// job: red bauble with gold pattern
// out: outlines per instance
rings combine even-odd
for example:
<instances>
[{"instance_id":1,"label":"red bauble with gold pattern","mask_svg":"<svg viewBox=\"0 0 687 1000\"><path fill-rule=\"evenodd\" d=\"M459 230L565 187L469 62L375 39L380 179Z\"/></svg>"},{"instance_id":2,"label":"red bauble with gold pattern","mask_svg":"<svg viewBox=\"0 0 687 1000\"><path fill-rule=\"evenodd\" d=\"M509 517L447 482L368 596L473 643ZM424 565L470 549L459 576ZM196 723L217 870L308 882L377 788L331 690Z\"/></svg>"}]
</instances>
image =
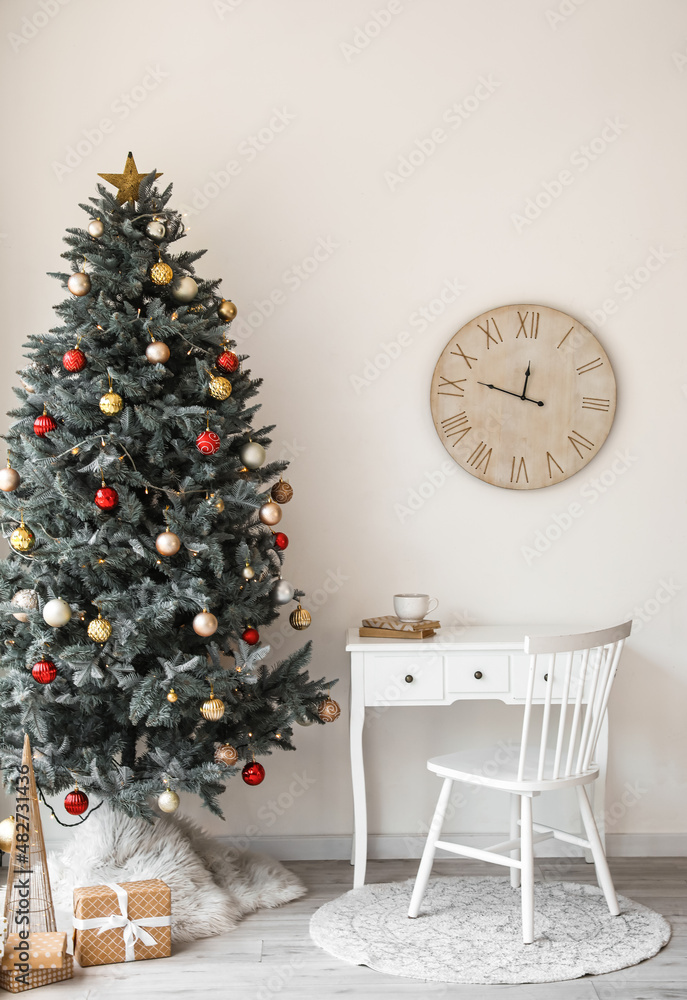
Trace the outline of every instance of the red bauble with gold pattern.
<instances>
[{"instance_id":1,"label":"red bauble with gold pattern","mask_svg":"<svg viewBox=\"0 0 687 1000\"><path fill-rule=\"evenodd\" d=\"M239 358L233 351L225 350L218 358L216 362L217 366L230 373L236 372L239 366Z\"/></svg>"},{"instance_id":2,"label":"red bauble with gold pattern","mask_svg":"<svg viewBox=\"0 0 687 1000\"><path fill-rule=\"evenodd\" d=\"M109 487L103 486L97 490L94 500L95 504L102 510L112 510L118 505L119 497L117 491Z\"/></svg>"},{"instance_id":3,"label":"red bauble with gold pattern","mask_svg":"<svg viewBox=\"0 0 687 1000\"><path fill-rule=\"evenodd\" d=\"M259 634L258 630L252 627L247 627L242 634L242 638L247 644L252 645L256 645L259 641Z\"/></svg>"},{"instance_id":4,"label":"red bauble with gold pattern","mask_svg":"<svg viewBox=\"0 0 687 1000\"><path fill-rule=\"evenodd\" d=\"M288 537L285 533L281 532L275 532L274 535L274 539L275 547L280 550L284 550L288 547L289 541Z\"/></svg>"},{"instance_id":5,"label":"red bauble with gold pattern","mask_svg":"<svg viewBox=\"0 0 687 1000\"><path fill-rule=\"evenodd\" d=\"M202 454L207 455L215 454L219 450L221 443L219 436L213 431L207 429L197 436L196 441L196 447Z\"/></svg>"},{"instance_id":6,"label":"red bauble with gold pattern","mask_svg":"<svg viewBox=\"0 0 687 1000\"><path fill-rule=\"evenodd\" d=\"M82 791L77 788L66 795L64 802L64 806L67 812L73 815L80 815L88 809L89 803L88 796Z\"/></svg>"},{"instance_id":7,"label":"red bauble with gold pattern","mask_svg":"<svg viewBox=\"0 0 687 1000\"><path fill-rule=\"evenodd\" d=\"M40 660L33 665L32 670L32 676L39 684L49 684L54 680L57 675L57 670L54 662L47 660Z\"/></svg>"},{"instance_id":8,"label":"red bauble with gold pattern","mask_svg":"<svg viewBox=\"0 0 687 1000\"><path fill-rule=\"evenodd\" d=\"M44 413L36 418L33 425L34 432L37 436L42 437L56 429L57 424L53 417L44 412Z\"/></svg>"},{"instance_id":9,"label":"red bauble with gold pattern","mask_svg":"<svg viewBox=\"0 0 687 1000\"><path fill-rule=\"evenodd\" d=\"M86 365L86 356L78 347L67 351L63 356L62 363L64 368L69 372L78 372L84 369Z\"/></svg>"},{"instance_id":10,"label":"red bauble with gold pattern","mask_svg":"<svg viewBox=\"0 0 687 1000\"><path fill-rule=\"evenodd\" d=\"M249 785L254 786L259 784L264 780L265 774L265 768L259 763L254 761L245 765L241 772L244 782Z\"/></svg>"}]
</instances>

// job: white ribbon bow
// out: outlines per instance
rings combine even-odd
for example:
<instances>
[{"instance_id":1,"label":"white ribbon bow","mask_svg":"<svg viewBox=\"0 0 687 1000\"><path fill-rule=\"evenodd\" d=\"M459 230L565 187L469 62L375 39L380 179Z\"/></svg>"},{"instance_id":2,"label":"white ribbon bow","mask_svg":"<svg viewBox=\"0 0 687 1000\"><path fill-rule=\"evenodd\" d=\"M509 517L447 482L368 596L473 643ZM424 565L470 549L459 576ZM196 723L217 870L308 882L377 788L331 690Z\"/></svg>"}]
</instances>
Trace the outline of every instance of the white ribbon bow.
<instances>
[{"instance_id":1,"label":"white ribbon bow","mask_svg":"<svg viewBox=\"0 0 687 1000\"><path fill-rule=\"evenodd\" d=\"M108 930L122 928L125 947L125 962L135 961L135 941L140 940L145 946L151 946L156 943L155 938L145 930L143 926L152 927L170 926L171 922L171 916L149 917L135 921L128 917L128 893L122 886L115 883L105 883L116 893L120 910L119 914L115 913L105 918L81 919L75 918L73 922L76 929L84 930L97 928L99 935Z\"/></svg>"}]
</instances>

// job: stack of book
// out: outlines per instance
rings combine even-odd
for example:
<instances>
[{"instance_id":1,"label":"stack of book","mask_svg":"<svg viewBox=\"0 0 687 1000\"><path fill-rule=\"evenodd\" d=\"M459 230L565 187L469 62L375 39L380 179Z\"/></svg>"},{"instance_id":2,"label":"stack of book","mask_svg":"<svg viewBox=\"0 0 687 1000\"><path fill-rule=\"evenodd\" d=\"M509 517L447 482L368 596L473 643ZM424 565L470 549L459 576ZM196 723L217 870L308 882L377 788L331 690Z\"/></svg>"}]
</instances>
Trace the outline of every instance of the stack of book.
<instances>
[{"instance_id":1,"label":"stack of book","mask_svg":"<svg viewBox=\"0 0 687 1000\"><path fill-rule=\"evenodd\" d=\"M440 622L427 619L415 622L403 621L393 615L364 619L358 633L362 637L372 637L400 639L423 639L435 635L435 629L440 628Z\"/></svg>"}]
</instances>

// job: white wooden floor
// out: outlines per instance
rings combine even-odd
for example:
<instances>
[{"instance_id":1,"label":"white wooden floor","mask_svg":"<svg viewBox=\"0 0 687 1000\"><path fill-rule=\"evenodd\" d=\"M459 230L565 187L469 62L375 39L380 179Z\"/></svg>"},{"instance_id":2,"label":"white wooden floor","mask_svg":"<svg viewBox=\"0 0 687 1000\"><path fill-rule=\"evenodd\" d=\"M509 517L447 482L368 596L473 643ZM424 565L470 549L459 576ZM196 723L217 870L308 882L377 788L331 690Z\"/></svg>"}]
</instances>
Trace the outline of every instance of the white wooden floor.
<instances>
[{"instance_id":1,"label":"white wooden floor","mask_svg":"<svg viewBox=\"0 0 687 1000\"><path fill-rule=\"evenodd\" d=\"M513 986L467 986L427 983L387 976L333 959L310 942L308 931L309 917L321 904L352 888L352 869L347 862L292 862L288 864L309 887L307 897L276 910L265 910L246 919L234 933L177 946L173 958L79 970L72 981L41 988L39 1000L156 1000L160 998L230 998L234 1000L307 1000L311 998L351 997L360 1000L437 997L485 1000L687 1000L687 858L615 859L609 860L618 891L663 913L673 925L673 940L656 958L618 973L553 984ZM540 858L536 872L538 879L594 881L593 867L577 859ZM417 861L379 861L368 864L369 881L394 881L415 875ZM494 875L495 867L470 860L449 860L436 863L434 874Z\"/></svg>"}]
</instances>

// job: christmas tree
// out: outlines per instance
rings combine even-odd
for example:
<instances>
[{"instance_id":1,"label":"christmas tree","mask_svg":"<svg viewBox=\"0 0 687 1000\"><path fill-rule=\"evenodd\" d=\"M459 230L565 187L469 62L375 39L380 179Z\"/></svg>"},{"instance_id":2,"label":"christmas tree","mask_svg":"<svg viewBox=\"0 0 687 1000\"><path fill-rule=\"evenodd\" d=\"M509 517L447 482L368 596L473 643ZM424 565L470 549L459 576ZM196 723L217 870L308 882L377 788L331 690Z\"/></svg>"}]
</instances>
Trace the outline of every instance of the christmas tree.
<instances>
[{"instance_id":1,"label":"christmas tree","mask_svg":"<svg viewBox=\"0 0 687 1000\"><path fill-rule=\"evenodd\" d=\"M55 308L61 323L47 333L30 336L14 422L6 435L9 466L0 472L2 528L14 551L0 565L2 667L0 679L0 762L7 785L17 783L25 731L35 747L37 786L47 795L71 788L64 805L74 815L88 809L88 792L130 814L153 817L152 796L166 812L176 809L179 791L196 792L211 810L221 815L216 799L244 761L244 781L259 784L265 771L255 758L278 748L292 750L293 723L323 722L336 713L323 681L309 679L310 644L270 667L260 633L279 614L279 605L297 602L289 619L296 630L311 624L298 592L280 575L288 536L274 530L293 491L281 477L287 463L265 460L271 427L252 428L260 379L253 379L227 337L237 308L218 294L219 282L194 276L194 264L203 252L170 252L185 232L181 216L169 207L171 185L161 193L154 184L159 173L140 174L130 153L123 173L99 175L117 188L116 195L98 184L99 196L86 205L87 227L66 230L68 273L55 273L67 295Z\"/></svg>"}]
</instances>

